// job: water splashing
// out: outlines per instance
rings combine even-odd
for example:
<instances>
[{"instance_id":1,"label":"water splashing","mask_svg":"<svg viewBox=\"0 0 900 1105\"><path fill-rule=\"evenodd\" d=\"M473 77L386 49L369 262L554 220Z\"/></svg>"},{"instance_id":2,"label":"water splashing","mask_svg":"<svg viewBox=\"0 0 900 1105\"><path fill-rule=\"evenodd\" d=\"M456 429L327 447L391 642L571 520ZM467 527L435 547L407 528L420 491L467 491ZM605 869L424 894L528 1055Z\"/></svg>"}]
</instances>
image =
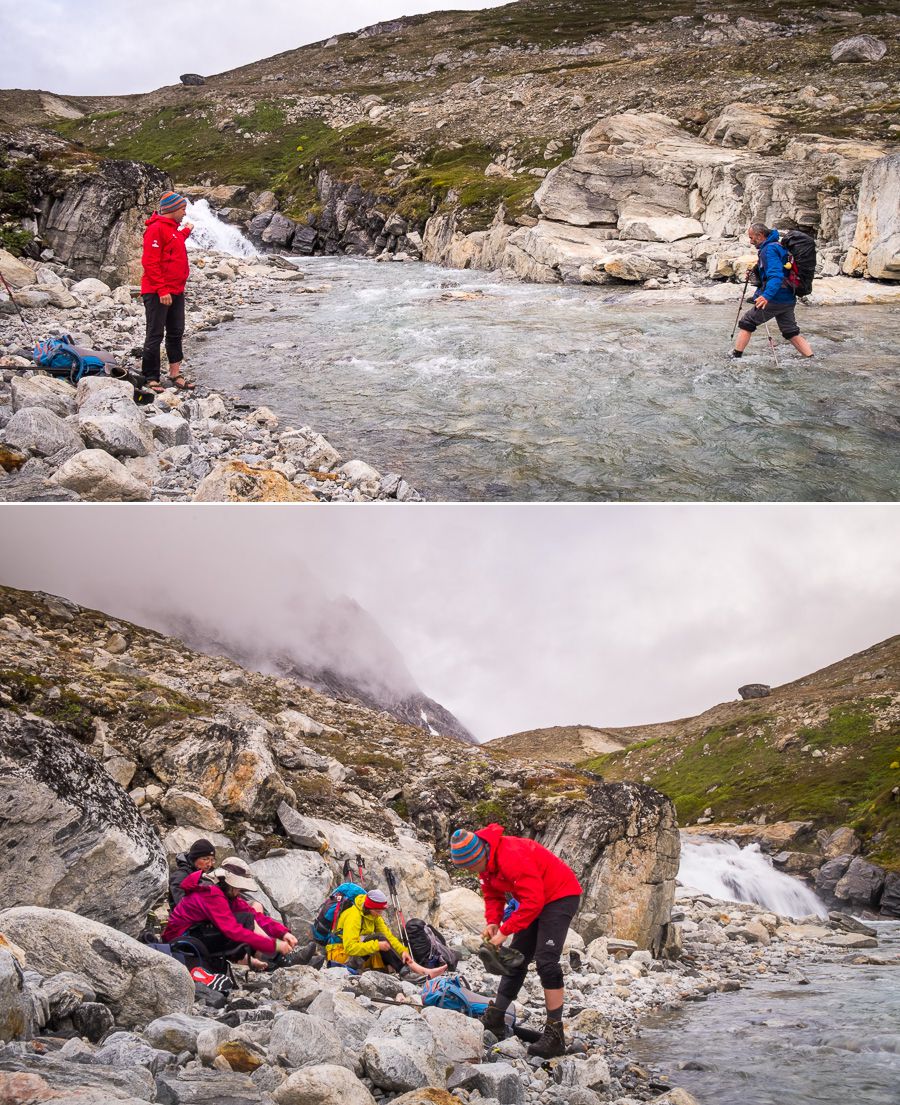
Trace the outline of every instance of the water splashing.
<instances>
[{"instance_id":1,"label":"water splashing","mask_svg":"<svg viewBox=\"0 0 900 1105\"><path fill-rule=\"evenodd\" d=\"M732 842L690 839L683 838L678 882L685 886L722 900L757 904L781 916L802 917L812 915L827 916L827 907L813 892L797 879L774 869L757 844L751 844L742 849Z\"/></svg>"},{"instance_id":2,"label":"water splashing","mask_svg":"<svg viewBox=\"0 0 900 1105\"><path fill-rule=\"evenodd\" d=\"M224 222L217 217L211 209L207 200L201 199L187 204L186 220L194 224L194 228L187 242L189 249L199 249L216 251L240 258L253 258L258 256L258 252L238 227Z\"/></svg>"}]
</instances>

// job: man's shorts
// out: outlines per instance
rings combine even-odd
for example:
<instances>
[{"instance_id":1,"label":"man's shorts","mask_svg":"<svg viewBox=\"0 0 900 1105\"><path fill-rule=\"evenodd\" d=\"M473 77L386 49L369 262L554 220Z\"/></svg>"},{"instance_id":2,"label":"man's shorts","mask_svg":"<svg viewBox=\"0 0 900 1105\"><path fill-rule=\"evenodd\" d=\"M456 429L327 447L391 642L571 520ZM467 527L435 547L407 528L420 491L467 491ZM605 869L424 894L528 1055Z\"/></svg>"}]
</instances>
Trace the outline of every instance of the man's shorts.
<instances>
[{"instance_id":1,"label":"man's shorts","mask_svg":"<svg viewBox=\"0 0 900 1105\"><path fill-rule=\"evenodd\" d=\"M800 334L800 330L795 318L795 303L770 303L762 310L754 306L743 315L738 324L741 329L751 333L766 322L775 318L782 337L788 340Z\"/></svg>"}]
</instances>

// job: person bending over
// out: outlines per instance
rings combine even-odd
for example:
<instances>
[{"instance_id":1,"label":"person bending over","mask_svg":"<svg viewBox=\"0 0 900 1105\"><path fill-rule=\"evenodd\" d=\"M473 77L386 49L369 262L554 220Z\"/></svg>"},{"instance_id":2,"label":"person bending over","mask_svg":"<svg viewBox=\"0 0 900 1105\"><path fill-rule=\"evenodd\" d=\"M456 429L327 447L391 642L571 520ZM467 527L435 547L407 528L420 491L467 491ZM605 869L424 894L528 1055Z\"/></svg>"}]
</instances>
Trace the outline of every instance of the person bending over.
<instances>
[{"instance_id":1,"label":"person bending over","mask_svg":"<svg viewBox=\"0 0 900 1105\"><path fill-rule=\"evenodd\" d=\"M523 961L517 969L501 978L497 995L482 1018L485 1027L500 1039L506 1034L505 1013L522 988L530 962L534 960L544 991L546 1022L542 1036L527 1048L530 1055L550 1058L565 1054L566 1047L563 1023L564 982L560 959L568 930L579 906L582 888L572 869L552 852L534 840L506 834L503 826L495 823L477 831L455 830L449 846L453 865L479 874L484 899L486 926L481 936L498 948L511 937L511 947L523 954ZM508 894L516 899L519 906L503 920Z\"/></svg>"},{"instance_id":2,"label":"person bending over","mask_svg":"<svg viewBox=\"0 0 900 1105\"><path fill-rule=\"evenodd\" d=\"M160 380L160 348L164 338L169 367L169 384L182 390L193 390L195 385L184 377L182 372L183 350L182 343L185 327L185 289L189 274L186 240L192 229L191 223L179 227L186 211L186 200L178 192L167 192L160 199L157 211L147 220L143 241L141 294L145 309L146 331L142 357L142 374L147 388L157 394L164 390Z\"/></svg>"},{"instance_id":3,"label":"person bending over","mask_svg":"<svg viewBox=\"0 0 900 1105\"><path fill-rule=\"evenodd\" d=\"M794 290L787 282L785 264L789 254L779 242L779 231L770 229L762 223L753 223L748 230L750 241L758 250L758 266L760 281L754 306L741 317L738 323L739 331L732 355L733 359L741 357L757 327L775 319L783 338L787 339L805 358L813 357L813 350L801 333L795 317L796 297Z\"/></svg>"},{"instance_id":4,"label":"person bending over","mask_svg":"<svg viewBox=\"0 0 900 1105\"><path fill-rule=\"evenodd\" d=\"M247 965L263 971L273 966L291 966L291 957L298 940L284 925L258 911L242 896L242 892L258 893L259 889L254 880L227 862L209 874L198 870L180 884L185 895L172 912L162 935L163 942L170 943L184 936L193 937L202 942L212 957L222 957L233 963ZM271 957L271 964L260 956Z\"/></svg>"},{"instance_id":5,"label":"person bending over","mask_svg":"<svg viewBox=\"0 0 900 1105\"><path fill-rule=\"evenodd\" d=\"M391 931L384 918L388 903L386 895L376 888L356 897L341 913L326 949L328 963L342 964L356 970L375 970L398 974L404 966L416 974L431 978L446 971L446 965L436 968L425 968L416 963L410 952Z\"/></svg>"}]
</instances>

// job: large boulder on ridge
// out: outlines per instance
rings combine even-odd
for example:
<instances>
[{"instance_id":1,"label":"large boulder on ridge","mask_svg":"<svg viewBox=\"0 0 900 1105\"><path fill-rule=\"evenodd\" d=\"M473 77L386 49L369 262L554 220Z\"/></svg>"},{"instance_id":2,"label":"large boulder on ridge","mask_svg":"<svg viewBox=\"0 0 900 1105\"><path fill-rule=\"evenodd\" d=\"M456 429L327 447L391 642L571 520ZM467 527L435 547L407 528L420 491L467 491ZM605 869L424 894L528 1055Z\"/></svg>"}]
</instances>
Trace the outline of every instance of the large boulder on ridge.
<instances>
[{"instance_id":1,"label":"large boulder on ridge","mask_svg":"<svg viewBox=\"0 0 900 1105\"><path fill-rule=\"evenodd\" d=\"M143 927L147 912L165 892L168 864L157 832L144 820L131 799L98 762L57 727L36 718L24 718L9 711L0 714L0 901L6 906L35 905L71 910L134 934Z\"/></svg>"},{"instance_id":2,"label":"large boulder on ridge","mask_svg":"<svg viewBox=\"0 0 900 1105\"><path fill-rule=\"evenodd\" d=\"M187 969L173 958L164 955L114 929L68 911L35 907L18 907L0 911L0 931L24 950L30 966L47 975L68 971L82 976L90 982L100 1000L111 1008L117 1024L127 1028L142 1026L166 1014L191 1012L194 998L194 984ZM98 885L95 892L102 895L102 885Z\"/></svg>"}]
</instances>

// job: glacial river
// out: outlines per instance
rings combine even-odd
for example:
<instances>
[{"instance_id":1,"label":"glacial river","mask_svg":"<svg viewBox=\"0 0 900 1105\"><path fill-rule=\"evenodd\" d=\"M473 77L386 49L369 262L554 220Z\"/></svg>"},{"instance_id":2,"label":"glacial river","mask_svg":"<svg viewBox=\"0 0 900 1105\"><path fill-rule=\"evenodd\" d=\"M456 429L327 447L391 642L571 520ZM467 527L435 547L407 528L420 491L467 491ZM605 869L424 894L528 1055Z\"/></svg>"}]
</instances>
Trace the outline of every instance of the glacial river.
<instances>
[{"instance_id":1,"label":"glacial river","mask_svg":"<svg viewBox=\"0 0 900 1105\"><path fill-rule=\"evenodd\" d=\"M832 964L800 964L809 985L767 980L732 995L714 995L706 1003L690 1004L680 1012L655 1016L629 1051L696 1096L702 1105L898 1105L900 1085L900 966ZM888 959L900 955L900 921L877 923L879 947L864 954Z\"/></svg>"},{"instance_id":2,"label":"glacial river","mask_svg":"<svg viewBox=\"0 0 900 1105\"><path fill-rule=\"evenodd\" d=\"M629 292L514 283L498 275L348 259L316 258L298 261L309 287L326 286L317 294L298 294L297 285L281 284L265 294L274 311L254 306L189 349L190 368L202 382L272 408L286 424L308 424L326 435L347 459L359 456L383 472L398 471L430 500L892 500L899 497L900 451L900 307L799 308L800 321L818 356L808 363L781 343L777 369L761 334L740 363L725 359L736 305L629 305Z\"/></svg>"}]
</instances>

